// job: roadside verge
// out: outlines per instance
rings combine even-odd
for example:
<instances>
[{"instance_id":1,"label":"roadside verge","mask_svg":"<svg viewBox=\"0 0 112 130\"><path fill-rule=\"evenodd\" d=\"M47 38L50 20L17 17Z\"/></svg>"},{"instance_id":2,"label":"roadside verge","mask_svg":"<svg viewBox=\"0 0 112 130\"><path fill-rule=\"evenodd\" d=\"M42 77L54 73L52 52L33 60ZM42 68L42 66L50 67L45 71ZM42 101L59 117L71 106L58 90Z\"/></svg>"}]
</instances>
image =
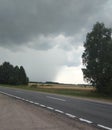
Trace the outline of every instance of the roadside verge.
<instances>
[{"instance_id":1,"label":"roadside verge","mask_svg":"<svg viewBox=\"0 0 112 130\"><path fill-rule=\"evenodd\" d=\"M41 107L37 107L37 106L20 100L6 96L7 95L0 94L0 114L1 112L0 121L0 129L3 130L13 130L17 129L26 130L83 130L81 129L88 130L97 130L99 129L88 124L77 121L74 120L66 117L60 114L49 111Z\"/></svg>"}]
</instances>

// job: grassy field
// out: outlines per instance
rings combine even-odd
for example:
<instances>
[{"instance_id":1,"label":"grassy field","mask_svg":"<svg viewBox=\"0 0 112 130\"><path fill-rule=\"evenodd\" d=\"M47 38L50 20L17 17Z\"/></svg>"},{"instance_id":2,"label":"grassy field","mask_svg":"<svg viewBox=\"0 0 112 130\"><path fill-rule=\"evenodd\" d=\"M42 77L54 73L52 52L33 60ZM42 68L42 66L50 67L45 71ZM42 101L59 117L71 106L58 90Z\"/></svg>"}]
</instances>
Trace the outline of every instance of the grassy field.
<instances>
[{"instance_id":1,"label":"grassy field","mask_svg":"<svg viewBox=\"0 0 112 130\"><path fill-rule=\"evenodd\" d=\"M10 87L22 89L37 91L41 92L45 92L58 94L72 96L87 98L94 99L92 98L100 100L104 99L102 100L107 100L112 101L112 97L108 97L107 95L97 93L95 90L96 89L91 86L85 86L87 87L83 86L71 85L64 84L66 85L56 84L31 84L27 86L15 86L5 85L6 87ZM2 84L1 86L3 86Z\"/></svg>"}]
</instances>

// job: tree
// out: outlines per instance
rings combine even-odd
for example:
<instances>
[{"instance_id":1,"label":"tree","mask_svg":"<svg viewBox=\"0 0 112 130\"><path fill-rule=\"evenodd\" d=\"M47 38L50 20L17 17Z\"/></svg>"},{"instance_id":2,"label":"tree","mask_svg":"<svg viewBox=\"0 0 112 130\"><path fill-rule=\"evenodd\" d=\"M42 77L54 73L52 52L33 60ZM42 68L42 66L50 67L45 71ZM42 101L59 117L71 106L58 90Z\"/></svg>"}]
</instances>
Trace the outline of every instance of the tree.
<instances>
[{"instance_id":1,"label":"tree","mask_svg":"<svg viewBox=\"0 0 112 130\"><path fill-rule=\"evenodd\" d=\"M4 62L3 65L0 66L0 79L1 83L4 83L2 84L6 83L7 83L7 84L11 82L13 80L11 79L13 76L13 66L8 62Z\"/></svg>"},{"instance_id":2,"label":"tree","mask_svg":"<svg viewBox=\"0 0 112 130\"><path fill-rule=\"evenodd\" d=\"M20 75L20 70L18 66L15 66L14 69L14 84L16 85L20 85L21 84Z\"/></svg>"},{"instance_id":3,"label":"tree","mask_svg":"<svg viewBox=\"0 0 112 130\"><path fill-rule=\"evenodd\" d=\"M112 33L110 28L106 28L104 24L102 23L97 22L93 27L92 31L91 32L87 34L85 44L84 42L84 47L85 49L82 55L83 65L85 65L85 68L82 69L84 77L84 79L88 82L92 83L93 86L95 86L98 92L112 94L112 37L111 39Z\"/></svg>"},{"instance_id":4,"label":"tree","mask_svg":"<svg viewBox=\"0 0 112 130\"><path fill-rule=\"evenodd\" d=\"M15 67L8 62L4 62L1 66L0 64L0 83L3 84L8 84L17 85L26 84L24 85L28 84L28 79L25 72L24 68L21 66L20 68L17 66L15 66Z\"/></svg>"},{"instance_id":5,"label":"tree","mask_svg":"<svg viewBox=\"0 0 112 130\"><path fill-rule=\"evenodd\" d=\"M19 74L21 83L23 84L27 84L28 82L28 77L27 77L24 69L23 66L20 66L20 73Z\"/></svg>"}]
</instances>

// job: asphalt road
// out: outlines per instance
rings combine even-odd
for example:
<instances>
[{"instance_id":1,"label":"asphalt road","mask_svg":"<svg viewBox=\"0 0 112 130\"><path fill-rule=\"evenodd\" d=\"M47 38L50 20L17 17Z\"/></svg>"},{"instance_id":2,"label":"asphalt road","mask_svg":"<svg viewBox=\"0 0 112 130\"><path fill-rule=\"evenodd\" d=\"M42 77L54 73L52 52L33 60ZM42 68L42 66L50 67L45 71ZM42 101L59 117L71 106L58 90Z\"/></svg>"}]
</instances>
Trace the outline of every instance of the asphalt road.
<instances>
[{"instance_id":1,"label":"asphalt road","mask_svg":"<svg viewBox=\"0 0 112 130\"><path fill-rule=\"evenodd\" d=\"M19 97L23 98L26 100L34 102L38 104L42 104L40 106L48 108L69 116L70 117L77 118L82 121L84 121L88 123L93 123L100 127L110 130L112 130L112 104L103 103L92 101L75 98L64 96L57 95L55 94L51 94L39 92L28 91L26 90L14 89L10 88L0 87L0 91L3 92Z\"/></svg>"}]
</instances>

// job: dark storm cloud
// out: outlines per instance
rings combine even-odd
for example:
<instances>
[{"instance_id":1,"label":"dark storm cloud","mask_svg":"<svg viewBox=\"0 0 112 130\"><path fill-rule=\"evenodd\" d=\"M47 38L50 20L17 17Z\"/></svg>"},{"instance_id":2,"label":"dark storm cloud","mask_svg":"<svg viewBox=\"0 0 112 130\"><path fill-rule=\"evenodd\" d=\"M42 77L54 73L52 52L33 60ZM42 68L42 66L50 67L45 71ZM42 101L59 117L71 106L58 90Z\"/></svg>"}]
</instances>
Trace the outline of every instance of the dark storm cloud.
<instances>
[{"instance_id":1,"label":"dark storm cloud","mask_svg":"<svg viewBox=\"0 0 112 130\"><path fill-rule=\"evenodd\" d=\"M0 46L2 46L10 48L10 45L17 45L28 44L26 43L33 41L37 36L37 38L41 35L48 36L51 34L55 36L62 34L66 36L74 36L88 26L88 24L102 8L103 6L107 1L103 0L0 0ZM49 45L49 43L45 43L44 45L42 41L40 43L36 42L36 49L39 46L40 49L47 49L53 46ZM39 44L42 43L41 45Z\"/></svg>"}]
</instances>

